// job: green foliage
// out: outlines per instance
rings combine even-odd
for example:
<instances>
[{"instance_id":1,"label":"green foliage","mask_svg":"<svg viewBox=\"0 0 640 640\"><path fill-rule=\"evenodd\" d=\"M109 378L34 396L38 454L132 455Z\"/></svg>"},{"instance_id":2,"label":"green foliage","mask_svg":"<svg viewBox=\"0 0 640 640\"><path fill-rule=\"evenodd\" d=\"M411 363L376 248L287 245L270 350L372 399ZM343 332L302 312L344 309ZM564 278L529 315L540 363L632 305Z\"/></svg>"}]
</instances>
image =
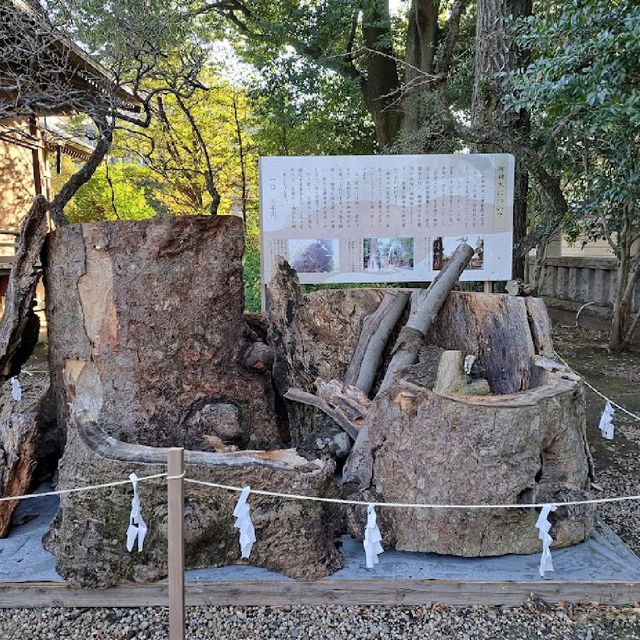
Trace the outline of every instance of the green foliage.
<instances>
[{"instance_id":1,"label":"green foliage","mask_svg":"<svg viewBox=\"0 0 640 640\"><path fill-rule=\"evenodd\" d=\"M510 78L514 90L507 103L514 109L526 108L531 111L534 137L550 172L563 176L571 213L564 226L571 236L593 239L604 236L607 231L640 234L640 102L640 5L633 0L574 0L540 3L538 15L523 22L517 34L520 44L530 50L533 62Z\"/></svg>"},{"instance_id":2,"label":"green foliage","mask_svg":"<svg viewBox=\"0 0 640 640\"><path fill-rule=\"evenodd\" d=\"M182 100L189 115L180 106L175 96L170 94L162 97L162 107L147 129L133 132L129 130L117 133L114 143L116 153L124 158L134 158L139 164L135 179L152 193L158 209L173 215L205 215L210 213L211 199L206 183L207 165L203 147L197 135L202 137L212 168L215 186L221 199L217 212L221 214L234 213L242 215L242 173L240 149L242 143L248 200L257 201L257 155L252 137L256 124L245 92L235 87L211 70L206 70L199 76L203 87ZM197 131L191 123L190 118L196 123Z\"/></svg>"},{"instance_id":3,"label":"green foliage","mask_svg":"<svg viewBox=\"0 0 640 640\"><path fill-rule=\"evenodd\" d=\"M89 181L80 188L64 211L71 222L87 222L113 220L137 220L153 217L156 213L149 203L145 191L131 176L135 174L136 166L120 163L109 165L101 165ZM69 157L63 155L61 174L53 173L52 188L55 193L78 168Z\"/></svg>"},{"instance_id":4,"label":"green foliage","mask_svg":"<svg viewBox=\"0 0 640 640\"><path fill-rule=\"evenodd\" d=\"M369 154L375 151L375 132L372 121L363 104L359 89L355 82L320 67L313 62L305 61L293 53L282 55L261 71L259 78L253 85L251 93L254 105L257 127L256 139L261 155L312 155Z\"/></svg>"}]
</instances>

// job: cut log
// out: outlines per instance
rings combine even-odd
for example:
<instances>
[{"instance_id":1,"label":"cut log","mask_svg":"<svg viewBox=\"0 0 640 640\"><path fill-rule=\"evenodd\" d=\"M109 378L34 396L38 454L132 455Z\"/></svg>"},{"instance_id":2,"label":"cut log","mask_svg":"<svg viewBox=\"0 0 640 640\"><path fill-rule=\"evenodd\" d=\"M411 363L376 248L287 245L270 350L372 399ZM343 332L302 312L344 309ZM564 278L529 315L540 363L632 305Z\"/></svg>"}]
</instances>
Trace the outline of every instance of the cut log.
<instances>
[{"instance_id":1,"label":"cut log","mask_svg":"<svg viewBox=\"0 0 640 640\"><path fill-rule=\"evenodd\" d=\"M116 439L156 446L208 447L204 435L215 435L242 448L274 448L284 443L287 434L280 432L274 407L274 397L265 348L245 323L242 273L243 223L234 216L199 217L185 216L150 220L68 225L52 234L47 246L45 279L47 287L52 381L61 424L67 424L67 404L81 397L96 407L96 422ZM250 369L243 365L245 353L253 358Z\"/></svg>"},{"instance_id":2,"label":"cut log","mask_svg":"<svg viewBox=\"0 0 640 640\"><path fill-rule=\"evenodd\" d=\"M37 196L22 223L18 241L6 292L4 314L0 323L0 382L18 374L21 367L31 355L38 339L39 327L39 320L33 309L36 289L41 273L37 266L48 229L47 216L47 200L42 196Z\"/></svg>"},{"instance_id":3,"label":"cut log","mask_svg":"<svg viewBox=\"0 0 640 640\"><path fill-rule=\"evenodd\" d=\"M48 375L34 375L25 380L23 384L21 402L12 399L9 385L5 383L2 393L0 413L0 496L5 497L29 493L34 471L38 462L38 454L39 446L48 425L42 416L41 407L49 385ZM0 502L0 538L6 537L9 532L11 517L19 501Z\"/></svg>"},{"instance_id":4,"label":"cut log","mask_svg":"<svg viewBox=\"0 0 640 640\"><path fill-rule=\"evenodd\" d=\"M140 482L138 489L148 530L143 552L127 554L124 544L131 506L131 487L126 485L103 491L66 495L61 498L61 508L44 544L56 557L56 569L70 584L87 588L105 587L130 581L147 582L157 581L167 575L167 508L166 481ZM317 579L341 567L342 559L334 544L337 520L331 507L324 504L281 499L250 494L251 516L258 535L249 562L300 579ZM336 495L334 461L307 460L290 449L267 451L242 451L221 453L185 450L185 472L189 479L268 490L278 487L293 493L331 497ZM79 486L127 478L132 471L141 476L166 472L167 449L122 442L107 435L81 407L71 407L68 445L61 463L59 487ZM232 514L238 498L238 493L185 483L185 564L189 569L240 563L240 548Z\"/></svg>"},{"instance_id":5,"label":"cut log","mask_svg":"<svg viewBox=\"0 0 640 640\"><path fill-rule=\"evenodd\" d=\"M426 290L414 290L411 296L411 309L407 323L401 330L395 345L393 355L382 382L379 392L386 390L392 383L398 371L403 368L416 362L421 347L425 338L439 311L474 254L474 249L465 243L461 243L456 250L444 268Z\"/></svg>"},{"instance_id":6,"label":"cut log","mask_svg":"<svg viewBox=\"0 0 640 640\"><path fill-rule=\"evenodd\" d=\"M387 341L403 312L409 299L409 291L391 291L385 294L377 310L365 318L356 349L345 375L345 383L362 389L366 394L370 393L375 379L379 372L379 368Z\"/></svg>"}]
</instances>

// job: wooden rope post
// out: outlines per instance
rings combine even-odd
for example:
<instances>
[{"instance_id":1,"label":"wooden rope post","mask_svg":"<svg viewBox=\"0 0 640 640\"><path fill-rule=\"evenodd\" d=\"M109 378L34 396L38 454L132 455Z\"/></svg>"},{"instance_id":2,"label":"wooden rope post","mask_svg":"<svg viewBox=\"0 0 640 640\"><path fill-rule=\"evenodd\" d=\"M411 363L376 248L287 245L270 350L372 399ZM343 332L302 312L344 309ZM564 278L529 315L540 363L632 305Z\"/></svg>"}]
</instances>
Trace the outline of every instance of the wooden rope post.
<instances>
[{"instance_id":1,"label":"wooden rope post","mask_svg":"<svg viewBox=\"0 0 640 640\"><path fill-rule=\"evenodd\" d=\"M167 483L168 505L168 582L169 604L169 640L185 640L185 598L184 575L184 537L183 533L184 513L184 484L183 480L184 464L184 448L169 448L168 453L168 479Z\"/></svg>"}]
</instances>

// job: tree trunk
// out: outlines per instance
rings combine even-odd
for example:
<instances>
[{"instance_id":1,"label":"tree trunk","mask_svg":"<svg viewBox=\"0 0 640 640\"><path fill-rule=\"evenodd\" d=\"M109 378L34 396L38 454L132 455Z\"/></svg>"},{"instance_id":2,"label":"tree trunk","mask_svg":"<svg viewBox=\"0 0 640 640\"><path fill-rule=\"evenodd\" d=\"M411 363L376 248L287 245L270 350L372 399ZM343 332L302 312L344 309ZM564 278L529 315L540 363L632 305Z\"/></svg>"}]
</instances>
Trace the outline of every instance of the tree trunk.
<instances>
[{"instance_id":1,"label":"tree trunk","mask_svg":"<svg viewBox=\"0 0 640 640\"><path fill-rule=\"evenodd\" d=\"M365 102L375 124L377 141L382 151L394 142L402 126L403 112L399 101L401 84L393 47L388 0L364 0L362 7L362 29L364 44L368 50L365 58L366 74L361 80Z\"/></svg>"},{"instance_id":2,"label":"tree trunk","mask_svg":"<svg viewBox=\"0 0 640 640\"><path fill-rule=\"evenodd\" d=\"M50 365L60 424L67 425L68 404L82 397L95 408L97 424L115 438L152 446L181 446L193 449L207 448L206 435L213 435L241 447L277 447L283 440L276 417L269 373L244 365L245 357L257 340L244 322L242 270L243 224L236 216L182 217L66 226L51 234L47 249L45 277L47 287L50 340Z\"/></svg>"},{"instance_id":3,"label":"tree trunk","mask_svg":"<svg viewBox=\"0 0 640 640\"><path fill-rule=\"evenodd\" d=\"M475 250L463 242L456 250L445 267L426 290L414 290L411 297L411 310L407 323L401 330L396 343L391 361L388 366L379 391L383 391L391 385L397 372L401 369L415 362L424 339L442 306L469 262Z\"/></svg>"},{"instance_id":4,"label":"tree trunk","mask_svg":"<svg viewBox=\"0 0 640 640\"><path fill-rule=\"evenodd\" d=\"M619 349L622 345L624 334L624 321L625 317L624 300L624 295L629 277L630 265L630 248L627 236L628 222L625 216L625 218L619 238L618 247L619 251L615 299L612 311L612 319L608 345L610 349L614 350Z\"/></svg>"},{"instance_id":5,"label":"tree trunk","mask_svg":"<svg viewBox=\"0 0 640 640\"><path fill-rule=\"evenodd\" d=\"M549 353L551 337L544 329L537 330L549 323L545 308L541 305L529 314L526 300L532 299L500 294L476 294L464 292L455 292L450 295L427 337L428 342L446 349L460 350L466 355L474 355L476 359L474 365L478 375L488 380L493 393L508 394L526 390L530 387L531 357L536 353ZM535 324L531 319L532 314L536 319ZM540 318L543 313L546 321Z\"/></svg>"},{"instance_id":6,"label":"tree trunk","mask_svg":"<svg viewBox=\"0 0 640 640\"><path fill-rule=\"evenodd\" d=\"M541 385L521 393L503 396L466 396L454 393L441 394L411 381L409 374L399 376L387 391L377 396L368 414L366 430L360 434L366 441L366 448L354 447L344 471L345 496L367 502L375 501L458 504L528 503L590 498L589 485L592 472L585 431L583 388L579 378L558 366L558 372L546 372ZM541 546L534 526L537 515L532 509L513 510L389 509L380 511L379 522L385 544L394 549L471 557L536 552ZM560 509L553 523L555 546L566 546L580 542L590 535L593 524L593 508ZM361 536L364 522L361 508L349 508L348 520L352 534ZM360 478L351 474L355 466L361 472ZM354 465L353 455L360 456Z\"/></svg>"},{"instance_id":7,"label":"tree trunk","mask_svg":"<svg viewBox=\"0 0 640 640\"><path fill-rule=\"evenodd\" d=\"M472 126L479 128L485 127L510 131L514 138L521 140L528 135L530 124L529 114L523 109L518 112L508 111L503 104L505 89L497 74L513 71L526 62L526 54L518 50L512 35L513 20L532 14L532 0L478 0L477 5L475 77L472 104ZM514 252L513 277L524 278L524 254L518 246L519 241L526 235L527 225L527 210L528 176L525 168L518 162L516 166L516 176L514 194L514 245L519 249ZM477 151L489 153L500 151L495 145L486 144L477 146Z\"/></svg>"},{"instance_id":8,"label":"tree trunk","mask_svg":"<svg viewBox=\"0 0 640 640\"><path fill-rule=\"evenodd\" d=\"M31 208L23 220L7 288L4 313L0 325L0 381L6 380L19 372L22 365L30 356L38 340L39 320L33 310L36 289L41 273L37 266L48 229L47 216L47 200L42 196L37 196Z\"/></svg>"},{"instance_id":9,"label":"tree trunk","mask_svg":"<svg viewBox=\"0 0 640 640\"><path fill-rule=\"evenodd\" d=\"M438 34L438 20L440 5L440 0L413 0L408 17L407 44L405 80L409 93L404 102L405 112L404 126L405 130L411 132L416 131L425 118L424 106L420 99L420 94L433 88L434 84L425 82L426 78L423 74L433 74ZM414 84L419 84L415 91L410 90Z\"/></svg>"}]
</instances>

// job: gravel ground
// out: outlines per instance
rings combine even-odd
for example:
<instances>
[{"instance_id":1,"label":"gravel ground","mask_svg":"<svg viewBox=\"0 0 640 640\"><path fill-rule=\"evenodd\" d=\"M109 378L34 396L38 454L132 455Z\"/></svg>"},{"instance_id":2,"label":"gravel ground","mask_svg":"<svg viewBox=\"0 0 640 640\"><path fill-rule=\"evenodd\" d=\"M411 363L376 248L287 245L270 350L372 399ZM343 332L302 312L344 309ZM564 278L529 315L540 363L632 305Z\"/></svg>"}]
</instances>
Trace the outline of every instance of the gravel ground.
<instances>
[{"instance_id":1,"label":"gravel ground","mask_svg":"<svg viewBox=\"0 0 640 640\"><path fill-rule=\"evenodd\" d=\"M446 607L440 606L408 608L392 607L317 607L253 608L211 607L189 609L187 636L190 640L248 640L289 638L299 640L318 640L395 639L464 640L510 638L521 640L544 638L551 640L640 640L640 608L549 606L539 601L531 601L520 607L507 609L496 607ZM167 612L161 609L149 608L143 611L119 609L103 610L80 610L58 609L1 612L0 631L2 639L43 640L69 638L80 640L119 640L123 639L158 640L167 638Z\"/></svg>"},{"instance_id":2,"label":"gravel ground","mask_svg":"<svg viewBox=\"0 0 640 640\"><path fill-rule=\"evenodd\" d=\"M575 606L563 604L550 606L533 599L520 607L353 607L201 607L188 609L187 636L188 640L241 640L290 638L298 640L351 640L385 638L444 640L530 640L541 638L552 640L640 640L640 603L634 607ZM0 610L0 640L50 640L67 638L77 640L158 640L167 638L167 610L159 608L131 609L51 609ZM627 408L640 414L640 354L611 355L607 352L603 334L560 326L555 329L556 348L565 359L598 388ZM612 443L602 440L597 426L604 402L589 391L587 397L588 429L600 495L640 494L640 424L618 412L615 417L616 437ZM640 502L627 502L601 507L600 513L608 523L636 553L640 555Z\"/></svg>"}]
</instances>

